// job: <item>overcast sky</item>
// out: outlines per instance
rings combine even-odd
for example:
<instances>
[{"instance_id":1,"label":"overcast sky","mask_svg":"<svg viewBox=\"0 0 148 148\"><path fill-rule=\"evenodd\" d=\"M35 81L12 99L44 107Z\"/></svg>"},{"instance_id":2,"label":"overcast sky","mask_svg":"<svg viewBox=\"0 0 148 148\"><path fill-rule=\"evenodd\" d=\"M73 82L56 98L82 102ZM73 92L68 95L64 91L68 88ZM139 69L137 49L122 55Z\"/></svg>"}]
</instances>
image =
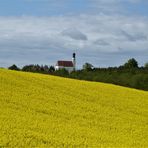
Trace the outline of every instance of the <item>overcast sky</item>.
<instances>
[{"instance_id":1,"label":"overcast sky","mask_svg":"<svg viewBox=\"0 0 148 148\"><path fill-rule=\"evenodd\" d=\"M71 60L72 54L75 51L77 55L77 64L79 68L86 62L89 62L95 66L99 67L118 66L126 62L130 58L136 58L141 66L148 61L148 0L0 0L0 67L6 67L15 64L22 66L28 64L41 64L54 65L57 60Z\"/></svg>"}]
</instances>

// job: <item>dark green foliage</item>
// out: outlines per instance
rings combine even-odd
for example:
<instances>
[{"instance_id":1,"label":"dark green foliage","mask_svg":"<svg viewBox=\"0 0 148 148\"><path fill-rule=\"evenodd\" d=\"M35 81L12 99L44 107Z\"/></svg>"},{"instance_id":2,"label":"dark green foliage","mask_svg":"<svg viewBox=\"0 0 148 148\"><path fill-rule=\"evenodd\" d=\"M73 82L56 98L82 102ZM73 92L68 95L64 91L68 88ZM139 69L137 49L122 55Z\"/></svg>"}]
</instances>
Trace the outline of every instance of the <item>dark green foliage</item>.
<instances>
[{"instance_id":1,"label":"dark green foliage","mask_svg":"<svg viewBox=\"0 0 148 148\"><path fill-rule=\"evenodd\" d=\"M22 68L22 71L31 72L43 73L46 74L53 73L55 70L53 66L50 66L50 67L46 65L45 66L41 65L43 66L37 65L32 65L34 64L31 65L27 65Z\"/></svg>"},{"instance_id":2,"label":"dark green foliage","mask_svg":"<svg viewBox=\"0 0 148 148\"><path fill-rule=\"evenodd\" d=\"M97 68L92 71L86 71L82 70L71 73L70 76L72 78L84 80L94 81L101 82L110 83L123 86L135 88L139 89L148 90L148 69L144 68L135 68L131 69L123 68Z\"/></svg>"},{"instance_id":3,"label":"dark green foliage","mask_svg":"<svg viewBox=\"0 0 148 148\"><path fill-rule=\"evenodd\" d=\"M11 66L7 68L11 70L15 70L19 71L20 69L14 64Z\"/></svg>"},{"instance_id":4,"label":"dark green foliage","mask_svg":"<svg viewBox=\"0 0 148 148\"><path fill-rule=\"evenodd\" d=\"M55 72L55 70L54 66L50 66L49 69L50 72Z\"/></svg>"},{"instance_id":5,"label":"dark green foliage","mask_svg":"<svg viewBox=\"0 0 148 148\"><path fill-rule=\"evenodd\" d=\"M145 68L147 68L148 70L148 62L146 64L145 62L145 66L144 64Z\"/></svg>"},{"instance_id":6,"label":"dark green foliage","mask_svg":"<svg viewBox=\"0 0 148 148\"><path fill-rule=\"evenodd\" d=\"M138 68L138 62L133 58L131 59L129 59L127 63L124 64L124 67L127 68Z\"/></svg>"},{"instance_id":7,"label":"dark green foliage","mask_svg":"<svg viewBox=\"0 0 148 148\"><path fill-rule=\"evenodd\" d=\"M69 72L65 69L64 68L62 69L56 70L54 73L54 75L56 75L60 76L65 77L69 76Z\"/></svg>"},{"instance_id":8,"label":"dark green foliage","mask_svg":"<svg viewBox=\"0 0 148 148\"><path fill-rule=\"evenodd\" d=\"M93 69L93 65L89 63L85 63L83 66L83 70L87 71L91 71Z\"/></svg>"}]
</instances>

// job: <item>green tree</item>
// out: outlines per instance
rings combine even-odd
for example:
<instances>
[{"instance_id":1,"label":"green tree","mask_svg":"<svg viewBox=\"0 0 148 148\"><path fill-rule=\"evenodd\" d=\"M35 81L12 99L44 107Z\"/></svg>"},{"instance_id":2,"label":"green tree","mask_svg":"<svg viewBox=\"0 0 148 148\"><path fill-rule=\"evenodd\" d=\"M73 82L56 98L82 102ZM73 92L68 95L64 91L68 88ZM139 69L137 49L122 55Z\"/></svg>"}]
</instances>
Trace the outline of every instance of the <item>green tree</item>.
<instances>
[{"instance_id":1,"label":"green tree","mask_svg":"<svg viewBox=\"0 0 148 148\"><path fill-rule=\"evenodd\" d=\"M131 59L129 59L124 65L125 68L138 68L138 62L133 58Z\"/></svg>"},{"instance_id":2,"label":"green tree","mask_svg":"<svg viewBox=\"0 0 148 148\"><path fill-rule=\"evenodd\" d=\"M11 70L15 70L19 71L20 69L14 64L11 66L7 68Z\"/></svg>"},{"instance_id":3,"label":"green tree","mask_svg":"<svg viewBox=\"0 0 148 148\"><path fill-rule=\"evenodd\" d=\"M54 71L55 73L55 67L54 66L50 66L49 69L49 71L53 73Z\"/></svg>"},{"instance_id":4,"label":"green tree","mask_svg":"<svg viewBox=\"0 0 148 148\"><path fill-rule=\"evenodd\" d=\"M64 76L62 77L66 76L69 76L69 72L64 68L57 70L53 73L59 76Z\"/></svg>"},{"instance_id":5,"label":"green tree","mask_svg":"<svg viewBox=\"0 0 148 148\"><path fill-rule=\"evenodd\" d=\"M145 63L144 67L147 68L148 68L148 62L146 63Z\"/></svg>"},{"instance_id":6,"label":"green tree","mask_svg":"<svg viewBox=\"0 0 148 148\"><path fill-rule=\"evenodd\" d=\"M85 63L83 66L83 70L87 71L91 71L92 70L94 66L93 65L89 63Z\"/></svg>"}]
</instances>

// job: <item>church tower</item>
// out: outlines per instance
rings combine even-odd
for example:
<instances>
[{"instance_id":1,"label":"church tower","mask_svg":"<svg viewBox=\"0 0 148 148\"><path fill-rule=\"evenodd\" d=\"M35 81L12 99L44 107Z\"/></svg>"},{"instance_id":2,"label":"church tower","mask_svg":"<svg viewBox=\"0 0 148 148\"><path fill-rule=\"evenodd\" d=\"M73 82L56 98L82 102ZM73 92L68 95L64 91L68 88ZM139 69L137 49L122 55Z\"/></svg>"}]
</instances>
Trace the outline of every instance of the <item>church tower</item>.
<instances>
[{"instance_id":1,"label":"church tower","mask_svg":"<svg viewBox=\"0 0 148 148\"><path fill-rule=\"evenodd\" d=\"M76 53L73 53L72 62L73 62L74 72L76 69Z\"/></svg>"}]
</instances>

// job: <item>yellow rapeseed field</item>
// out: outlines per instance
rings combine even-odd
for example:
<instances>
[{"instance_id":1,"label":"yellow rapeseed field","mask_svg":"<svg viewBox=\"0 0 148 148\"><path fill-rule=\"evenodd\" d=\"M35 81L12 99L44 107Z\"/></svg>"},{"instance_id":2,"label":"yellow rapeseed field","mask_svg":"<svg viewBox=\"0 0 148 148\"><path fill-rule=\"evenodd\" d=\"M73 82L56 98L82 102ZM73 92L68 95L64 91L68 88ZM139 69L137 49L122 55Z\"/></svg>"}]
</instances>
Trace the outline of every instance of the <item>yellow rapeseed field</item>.
<instances>
[{"instance_id":1,"label":"yellow rapeseed field","mask_svg":"<svg viewBox=\"0 0 148 148\"><path fill-rule=\"evenodd\" d=\"M69 79L46 75L11 71L0 69L0 147L56 147L88 147L92 148L105 147L148 147L148 92L117 86L109 84L82 81Z\"/></svg>"}]
</instances>

